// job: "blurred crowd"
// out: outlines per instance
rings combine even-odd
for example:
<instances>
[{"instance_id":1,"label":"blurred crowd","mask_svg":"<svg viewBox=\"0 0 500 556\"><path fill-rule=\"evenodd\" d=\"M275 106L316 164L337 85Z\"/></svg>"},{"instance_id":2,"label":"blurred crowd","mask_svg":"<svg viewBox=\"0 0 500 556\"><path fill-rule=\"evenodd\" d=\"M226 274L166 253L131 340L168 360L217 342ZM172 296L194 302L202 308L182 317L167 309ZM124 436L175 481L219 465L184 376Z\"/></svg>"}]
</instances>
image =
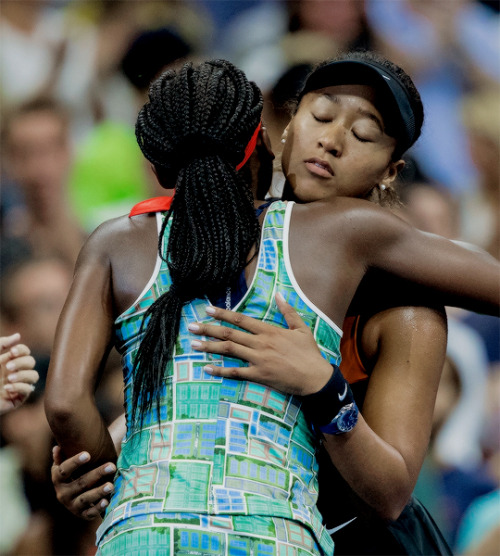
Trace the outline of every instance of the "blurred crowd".
<instances>
[{"instance_id":1,"label":"blurred crowd","mask_svg":"<svg viewBox=\"0 0 500 556\"><path fill-rule=\"evenodd\" d=\"M77 520L56 501L50 477L52 437L43 410L44 385L58 316L72 281L73 268L84 240L101 221L126 213L138 201L163 194L136 145L134 127L137 112L147 95L148 84L161 71L190 59L225 58L242 68L261 88L265 97L265 119L279 164L280 136L287 122L288 104L312 65L347 49L377 49L410 72L422 95L426 113L422 137L410 152L400 183L401 215L420 228L500 257L500 2L493 0L51 0L2 0L0 11L1 189L1 241L0 248L1 336L18 332L34 354L41 378L27 403L2 417L0 459L0 554L93 554L95 524ZM498 554L500 530L500 320L450 308L448 355L436 406L434 433L416 490L457 554ZM110 422L122 411L123 392L119 357L112 351L104 369L98 395L103 413Z\"/></svg>"}]
</instances>

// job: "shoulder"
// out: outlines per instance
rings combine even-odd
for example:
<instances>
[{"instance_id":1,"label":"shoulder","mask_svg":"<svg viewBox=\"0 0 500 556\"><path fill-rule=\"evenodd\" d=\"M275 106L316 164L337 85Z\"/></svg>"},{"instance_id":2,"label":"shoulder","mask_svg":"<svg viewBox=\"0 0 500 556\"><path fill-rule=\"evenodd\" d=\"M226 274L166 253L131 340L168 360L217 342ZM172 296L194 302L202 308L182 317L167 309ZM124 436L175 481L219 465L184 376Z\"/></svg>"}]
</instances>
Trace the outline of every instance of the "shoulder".
<instances>
[{"instance_id":1,"label":"shoulder","mask_svg":"<svg viewBox=\"0 0 500 556\"><path fill-rule=\"evenodd\" d=\"M387 339L390 345L406 353L408 346L421 346L425 349L429 349L430 344L437 343L445 346L446 340L447 323L444 308L439 308L424 306L398 306L382 310L364 319L362 329L361 338L362 352L368 360L372 359L384 345Z\"/></svg>"},{"instance_id":2,"label":"shoulder","mask_svg":"<svg viewBox=\"0 0 500 556\"><path fill-rule=\"evenodd\" d=\"M99 225L90 235L81 251L79 259L103 259L111 260L119 254L125 251L130 251L138 244L156 237L157 233L155 214L143 214L134 217L122 216L108 220Z\"/></svg>"},{"instance_id":3,"label":"shoulder","mask_svg":"<svg viewBox=\"0 0 500 556\"><path fill-rule=\"evenodd\" d=\"M294 208L294 212L312 215L330 223L331 227L334 228L338 226L340 221L343 225L360 231L367 230L372 230L378 228L382 231L386 230L389 234L393 228L399 229L411 227L408 223L388 209L366 200L346 197L339 197L334 199L322 201L317 201L306 204L297 204Z\"/></svg>"},{"instance_id":4,"label":"shoulder","mask_svg":"<svg viewBox=\"0 0 500 556\"><path fill-rule=\"evenodd\" d=\"M415 233L415 229L407 222L389 210L366 200L340 197L326 201L319 201L294 206L293 217L298 226L312 227L317 234L330 244L347 242L353 254L361 255L368 260L373 255L393 244L410 237Z\"/></svg>"}]
</instances>

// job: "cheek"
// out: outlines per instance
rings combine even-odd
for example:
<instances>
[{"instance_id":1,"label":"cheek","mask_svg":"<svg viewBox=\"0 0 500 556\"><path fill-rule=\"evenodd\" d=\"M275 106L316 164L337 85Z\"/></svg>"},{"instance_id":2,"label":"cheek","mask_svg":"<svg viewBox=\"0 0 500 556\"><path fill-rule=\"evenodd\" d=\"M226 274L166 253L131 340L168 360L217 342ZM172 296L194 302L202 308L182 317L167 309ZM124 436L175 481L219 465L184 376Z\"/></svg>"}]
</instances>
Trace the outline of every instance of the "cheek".
<instances>
[{"instance_id":1,"label":"cheek","mask_svg":"<svg viewBox=\"0 0 500 556\"><path fill-rule=\"evenodd\" d=\"M372 185L381 183L386 176L389 164L389 159L385 156L381 157L373 156L374 154L360 153L352 160L350 165L352 172L356 174L356 179L361 182L367 183Z\"/></svg>"},{"instance_id":2,"label":"cheek","mask_svg":"<svg viewBox=\"0 0 500 556\"><path fill-rule=\"evenodd\" d=\"M288 168L292 167L303 159L308 148L312 143L311 134L307 132L305 128L298 123L290 127L287 135L285 144L283 145L282 156L282 163L284 168Z\"/></svg>"}]
</instances>

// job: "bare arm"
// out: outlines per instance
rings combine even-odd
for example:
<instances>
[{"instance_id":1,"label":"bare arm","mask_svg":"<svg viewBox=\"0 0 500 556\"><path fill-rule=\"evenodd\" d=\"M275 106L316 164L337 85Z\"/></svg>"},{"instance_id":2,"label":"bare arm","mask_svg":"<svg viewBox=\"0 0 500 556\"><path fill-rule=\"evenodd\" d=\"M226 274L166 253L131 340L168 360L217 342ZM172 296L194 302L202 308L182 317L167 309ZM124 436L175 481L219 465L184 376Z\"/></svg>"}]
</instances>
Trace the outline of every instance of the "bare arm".
<instances>
[{"instance_id":1,"label":"bare arm","mask_svg":"<svg viewBox=\"0 0 500 556\"><path fill-rule=\"evenodd\" d=\"M403 278L425 286L438 293L442 305L459 307L496 316L500 314L500 262L486 253L470 250L447 239L418 230L383 208L367 204L354 220L353 232L349 239L360 258L369 266L379 268Z\"/></svg>"},{"instance_id":2,"label":"bare arm","mask_svg":"<svg viewBox=\"0 0 500 556\"><path fill-rule=\"evenodd\" d=\"M45 405L48 420L57 441L66 456L71 456L84 449L88 451L93 462L97 464L116 460L116 453L111 437L95 403L94 392L102 369L111 345L113 320L110 261L106 249L110 238L106 228L94 232L81 251L76 267L73 283L58 324L46 388Z\"/></svg>"},{"instance_id":3,"label":"bare arm","mask_svg":"<svg viewBox=\"0 0 500 556\"><path fill-rule=\"evenodd\" d=\"M376 510L383 518L396 520L411 495L426 453L430 435L436 394L446 353L446 318L440 311L424 307L396 307L379 313L372 317L365 326L362 335L364 352L369 352L374 363L360 420L352 432L337 436L327 435L325 446L333 463L358 496Z\"/></svg>"}]
</instances>

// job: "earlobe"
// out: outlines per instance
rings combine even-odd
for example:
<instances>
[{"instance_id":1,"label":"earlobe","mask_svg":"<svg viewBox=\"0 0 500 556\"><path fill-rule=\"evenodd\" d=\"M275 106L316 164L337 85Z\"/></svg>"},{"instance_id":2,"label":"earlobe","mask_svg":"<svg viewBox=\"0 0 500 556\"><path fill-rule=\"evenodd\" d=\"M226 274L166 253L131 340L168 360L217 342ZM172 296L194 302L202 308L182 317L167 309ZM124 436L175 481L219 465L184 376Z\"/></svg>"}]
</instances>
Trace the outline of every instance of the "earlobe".
<instances>
[{"instance_id":1,"label":"earlobe","mask_svg":"<svg viewBox=\"0 0 500 556\"><path fill-rule=\"evenodd\" d=\"M398 175L403 169L406 164L404 160L400 159L400 160L390 163L387 173L382 182L387 186L391 184L395 180Z\"/></svg>"}]
</instances>

